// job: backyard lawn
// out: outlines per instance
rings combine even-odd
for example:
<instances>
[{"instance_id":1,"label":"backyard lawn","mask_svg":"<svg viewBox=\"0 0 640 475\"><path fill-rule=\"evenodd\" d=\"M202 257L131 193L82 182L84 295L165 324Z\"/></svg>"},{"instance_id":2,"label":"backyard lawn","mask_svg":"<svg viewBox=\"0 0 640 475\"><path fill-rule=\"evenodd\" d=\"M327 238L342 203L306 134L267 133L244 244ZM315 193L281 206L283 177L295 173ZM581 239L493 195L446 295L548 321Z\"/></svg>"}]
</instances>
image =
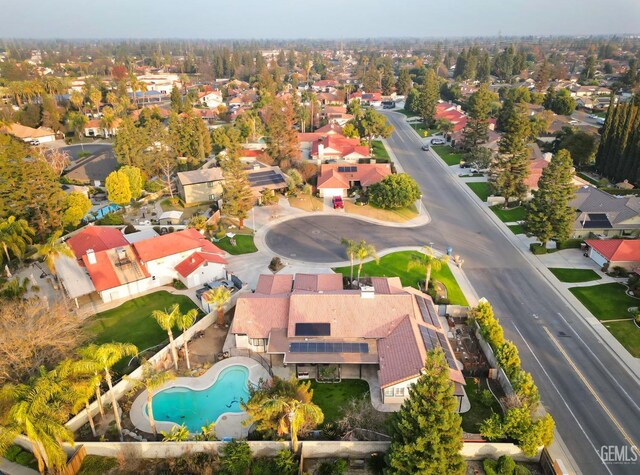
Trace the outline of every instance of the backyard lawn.
<instances>
[{"instance_id":1,"label":"backyard lawn","mask_svg":"<svg viewBox=\"0 0 640 475\"><path fill-rule=\"evenodd\" d=\"M379 265L374 261L363 264L362 276L385 276L390 277L399 276L403 286L409 286L418 287L418 282L424 280L424 273L416 269L407 270L408 263L412 256L421 254L416 251L404 251L389 254L380 258ZM448 265L444 264L439 272L432 272L432 278L439 281L446 287L450 304L455 305L468 305L467 301ZM347 277L350 273L350 268L347 266L333 269L336 273L341 273ZM357 262L354 266L354 276L357 272Z\"/></svg>"},{"instance_id":2,"label":"backyard lawn","mask_svg":"<svg viewBox=\"0 0 640 475\"><path fill-rule=\"evenodd\" d=\"M466 382L465 391L471 403L471 409L465 413L461 413L462 419L462 427L465 432L475 434L480 433L480 424L485 420L490 417L492 413L502 413L501 408L497 400L493 396L491 405L485 405L482 401L481 395L484 388L488 390L486 384L480 381L480 389L476 384L474 377L465 378Z\"/></svg>"},{"instance_id":3,"label":"backyard lawn","mask_svg":"<svg viewBox=\"0 0 640 475\"><path fill-rule=\"evenodd\" d=\"M488 198L492 193L491 187L488 182L467 182L467 186L484 202L486 202Z\"/></svg>"},{"instance_id":4,"label":"backyard lawn","mask_svg":"<svg viewBox=\"0 0 640 475\"><path fill-rule=\"evenodd\" d=\"M432 146L432 148L449 166L458 165L464 154L460 153L454 152L452 147L447 145L443 145L441 146Z\"/></svg>"},{"instance_id":5,"label":"backyard lawn","mask_svg":"<svg viewBox=\"0 0 640 475\"><path fill-rule=\"evenodd\" d=\"M625 293L626 287L618 283L610 283L584 287L574 287L569 289L589 310L597 319L602 320L623 319L632 317L628 310L629 307L636 307L640 306L640 299L636 299L629 296Z\"/></svg>"},{"instance_id":6,"label":"backyard lawn","mask_svg":"<svg viewBox=\"0 0 640 475\"><path fill-rule=\"evenodd\" d=\"M159 344L168 339L167 334L156 322L151 316L153 310L165 310L175 303L179 303L181 312L186 312L197 307L188 297L180 295L174 295L166 291L160 291L130 300L113 309L102 312L86 320L85 325L94 342L98 344L110 342L121 342L135 344L140 351ZM125 364L124 360L116 366L116 370L124 368ZM176 330L174 336L178 335L180 331Z\"/></svg>"},{"instance_id":7,"label":"backyard lawn","mask_svg":"<svg viewBox=\"0 0 640 475\"><path fill-rule=\"evenodd\" d=\"M222 238L220 241L213 243L221 249L233 255L252 253L257 252L257 249L254 243L252 235L242 235L238 234L235 236L236 244L234 247L230 242L230 238L226 237Z\"/></svg>"},{"instance_id":8,"label":"backyard lawn","mask_svg":"<svg viewBox=\"0 0 640 475\"><path fill-rule=\"evenodd\" d=\"M312 401L321 408L325 416L324 423L335 421L341 417L341 408L345 406L348 401L354 398L360 398L369 392L369 386L366 381L358 379L346 379L338 383L319 383L313 379L310 386L313 390L313 397Z\"/></svg>"},{"instance_id":9,"label":"backyard lawn","mask_svg":"<svg viewBox=\"0 0 640 475\"><path fill-rule=\"evenodd\" d=\"M509 222L524 221L526 218L526 208L522 207L509 208L505 209L500 205L491 207L491 209L498 217L501 221L505 222Z\"/></svg>"},{"instance_id":10,"label":"backyard lawn","mask_svg":"<svg viewBox=\"0 0 640 475\"><path fill-rule=\"evenodd\" d=\"M412 205L408 207L394 210L388 210L376 207L370 204L362 206L356 204L352 201L345 201L344 204L346 213L354 214L380 220L399 223L408 221L414 218L418 215L415 205Z\"/></svg>"},{"instance_id":11,"label":"backyard lawn","mask_svg":"<svg viewBox=\"0 0 640 475\"><path fill-rule=\"evenodd\" d=\"M378 140L372 140L372 158L380 159L388 161L390 157L387 150L382 141Z\"/></svg>"},{"instance_id":12,"label":"backyard lawn","mask_svg":"<svg viewBox=\"0 0 640 475\"><path fill-rule=\"evenodd\" d=\"M602 279L595 271L589 269L557 268L548 268L561 282L572 283L587 282Z\"/></svg>"}]
</instances>

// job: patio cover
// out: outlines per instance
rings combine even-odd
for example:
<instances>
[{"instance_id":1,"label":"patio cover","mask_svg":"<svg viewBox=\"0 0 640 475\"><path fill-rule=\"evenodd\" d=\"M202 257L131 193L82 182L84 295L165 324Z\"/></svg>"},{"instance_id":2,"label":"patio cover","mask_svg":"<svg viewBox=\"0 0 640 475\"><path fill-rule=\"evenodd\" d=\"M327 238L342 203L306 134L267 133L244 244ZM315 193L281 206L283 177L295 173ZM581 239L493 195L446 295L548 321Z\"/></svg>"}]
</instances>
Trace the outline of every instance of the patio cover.
<instances>
[{"instance_id":1,"label":"patio cover","mask_svg":"<svg viewBox=\"0 0 640 475\"><path fill-rule=\"evenodd\" d=\"M55 267L59 278L69 297L74 299L84 295L88 295L96 290L91 279L84 268L80 266L76 259L65 256L59 256L55 262Z\"/></svg>"}]
</instances>

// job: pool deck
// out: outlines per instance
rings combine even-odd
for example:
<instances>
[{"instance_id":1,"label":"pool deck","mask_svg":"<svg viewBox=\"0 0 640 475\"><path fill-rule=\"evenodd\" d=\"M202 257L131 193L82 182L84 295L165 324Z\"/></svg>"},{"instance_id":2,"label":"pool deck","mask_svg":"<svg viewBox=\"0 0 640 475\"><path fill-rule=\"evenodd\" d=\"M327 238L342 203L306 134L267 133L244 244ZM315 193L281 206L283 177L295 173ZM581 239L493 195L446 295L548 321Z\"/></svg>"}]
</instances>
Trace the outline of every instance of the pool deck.
<instances>
[{"instance_id":1,"label":"pool deck","mask_svg":"<svg viewBox=\"0 0 640 475\"><path fill-rule=\"evenodd\" d=\"M209 388L215 383L221 371L231 366L240 365L247 367L249 371L248 381L255 385L261 380L271 379L268 373L257 361L247 357L231 357L217 363L199 377L181 377L177 378L155 392L155 394L170 388L181 387L199 391ZM245 427L243 423L249 416L244 412L238 413L221 413L215 424L215 432L218 439L229 437L238 439L247 437L250 427ZM135 425L138 430L151 434L151 426L144 410L147 400L147 392L145 389L133 402L130 413L131 422ZM174 426L178 427L181 425L173 422L156 420L156 426L158 433L162 431L169 432Z\"/></svg>"}]
</instances>

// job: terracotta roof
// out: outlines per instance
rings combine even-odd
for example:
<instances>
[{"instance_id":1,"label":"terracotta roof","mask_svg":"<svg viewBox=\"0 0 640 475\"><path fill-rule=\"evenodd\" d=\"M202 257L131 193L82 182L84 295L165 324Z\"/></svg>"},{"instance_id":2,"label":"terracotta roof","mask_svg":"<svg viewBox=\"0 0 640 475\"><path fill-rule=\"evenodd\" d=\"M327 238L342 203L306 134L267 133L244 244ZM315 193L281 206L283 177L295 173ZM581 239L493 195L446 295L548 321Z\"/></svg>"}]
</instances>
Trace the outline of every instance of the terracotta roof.
<instances>
[{"instance_id":1,"label":"terracotta roof","mask_svg":"<svg viewBox=\"0 0 640 475\"><path fill-rule=\"evenodd\" d=\"M51 129L44 127L40 127L36 129L17 123L12 123L7 126L0 129L1 131L14 136L21 139L44 137L51 136L55 136L55 132Z\"/></svg>"},{"instance_id":2,"label":"terracotta roof","mask_svg":"<svg viewBox=\"0 0 640 475\"><path fill-rule=\"evenodd\" d=\"M335 106L326 105L324 109L325 114L343 114L347 113L347 109L346 106L342 105L338 106L333 105Z\"/></svg>"},{"instance_id":3,"label":"terracotta roof","mask_svg":"<svg viewBox=\"0 0 640 475\"><path fill-rule=\"evenodd\" d=\"M135 249L143 262L147 262L191 250L199 250L210 253L219 254L223 254L223 251L206 239L196 229L186 229L186 230L174 232L146 240L134 243Z\"/></svg>"},{"instance_id":4,"label":"terracotta roof","mask_svg":"<svg viewBox=\"0 0 640 475\"><path fill-rule=\"evenodd\" d=\"M323 135L339 134L342 135L342 127L335 123L329 123L324 126L317 129L314 134L319 134L316 139L321 137ZM301 135L308 135L306 134L298 134ZM301 141L300 139L299 137L299 141Z\"/></svg>"},{"instance_id":5,"label":"terracotta roof","mask_svg":"<svg viewBox=\"0 0 640 475\"><path fill-rule=\"evenodd\" d=\"M66 242L71 248L78 259L82 258L88 249L93 249L96 253L102 251L122 246L126 246L129 244L121 232L117 228L89 225L78 233L66 240Z\"/></svg>"},{"instance_id":6,"label":"terracotta roof","mask_svg":"<svg viewBox=\"0 0 640 475\"><path fill-rule=\"evenodd\" d=\"M586 240L585 243L595 250L609 261L620 262L640 262L640 240L609 239L611 240Z\"/></svg>"},{"instance_id":7,"label":"terracotta roof","mask_svg":"<svg viewBox=\"0 0 640 475\"><path fill-rule=\"evenodd\" d=\"M150 276L144 265L138 259L136 254L131 246L127 245L94 253L95 263L91 264L86 254L82 256L83 262L90 276L95 288L99 292L113 288L150 277ZM120 256L120 253L124 253L126 263L123 264L123 260Z\"/></svg>"},{"instance_id":8,"label":"terracotta roof","mask_svg":"<svg viewBox=\"0 0 640 475\"><path fill-rule=\"evenodd\" d=\"M312 142L320 139L326 135L325 133L321 133L316 131L317 132L305 133L298 133L298 142Z\"/></svg>"},{"instance_id":9,"label":"terracotta roof","mask_svg":"<svg viewBox=\"0 0 640 475\"><path fill-rule=\"evenodd\" d=\"M319 147L321 144L324 148L323 154L335 156L335 154L344 157L354 153L360 154L364 157L370 156L370 151L368 146L364 145L360 145L360 140L356 138L348 138L338 134L333 134L322 137L313 143L311 155L319 155Z\"/></svg>"},{"instance_id":10,"label":"terracotta roof","mask_svg":"<svg viewBox=\"0 0 640 475\"><path fill-rule=\"evenodd\" d=\"M227 261L219 255L209 253L195 252L180 263L174 269L184 277L186 277L206 263L227 264Z\"/></svg>"},{"instance_id":11,"label":"terracotta roof","mask_svg":"<svg viewBox=\"0 0 640 475\"><path fill-rule=\"evenodd\" d=\"M404 291L399 277L372 277L371 280L376 293L385 294L394 294L403 293Z\"/></svg>"},{"instance_id":12,"label":"terracotta roof","mask_svg":"<svg viewBox=\"0 0 640 475\"><path fill-rule=\"evenodd\" d=\"M238 299L235 308L235 316L241 315L241 318L234 317L231 330L232 334L245 334L250 338L268 338L271 331L275 329L283 329L287 327L289 303L289 296L256 294L242 294Z\"/></svg>"},{"instance_id":13,"label":"terracotta roof","mask_svg":"<svg viewBox=\"0 0 640 475\"><path fill-rule=\"evenodd\" d=\"M302 274L298 273L295 278L293 290L298 290L318 292L341 290L343 289L343 278L342 274Z\"/></svg>"},{"instance_id":14,"label":"terracotta roof","mask_svg":"<svg viewBox=\"0 0 640 475\"><path fill-rule=\"evenodd\" d=\"M391 175L391 170L389 164L359 164L355 165L323 164L322 163L318 180L318 189L335 188L341 188L345 189L349 188L349 182L359 181L362 186L369 186L382 180L387 176ZM347 172L339 171L341 167L355 167L357 170Z\"/></svg>"},{"instance_id":15,"label":"terracotta roof","mask_svg":"<svg viewBox=\"0 0 640 475\"><path fill-rule=\"evenodd\" d=\"M256 294L272 295L290 293L292 288L293 275L289 274L271 275L263 274L259 276L255 291Z\"/></svg>"}]
</instances>

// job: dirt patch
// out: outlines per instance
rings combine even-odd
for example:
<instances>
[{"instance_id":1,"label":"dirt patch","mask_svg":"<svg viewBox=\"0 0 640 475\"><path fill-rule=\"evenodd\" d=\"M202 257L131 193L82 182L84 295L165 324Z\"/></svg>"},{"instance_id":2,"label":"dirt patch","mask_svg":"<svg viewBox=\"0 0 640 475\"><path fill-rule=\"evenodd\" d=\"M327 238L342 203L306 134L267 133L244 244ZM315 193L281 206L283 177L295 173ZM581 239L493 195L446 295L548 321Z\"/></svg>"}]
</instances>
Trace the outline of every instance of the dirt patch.
<instances>
[{"instance_id":1,"label":"dirt patch","mask_svg":"<svg viewBox=\"0 0 640 475\"><path fill-rule=\"evenodd\" d=\"M215 363L216 354L222 351L223 345L229 328L222 328L215 325L211 325L202 332L201 336L195 337L188 343L191 363L193 364Z\"/></svg>"},{"instance_id":2,"label":"dirt patch","mask_svg":"<svg viewBox=\"0 0 640 475\"><path fill-rule=\"evenodd\" d=\"M312 196L304 195L306 196L300 195L302 196L291 197L287 198L291 207L297 208L306 211L322 211L324 207L324 203L322 199Z\"/></svg>"}]
</instances>

